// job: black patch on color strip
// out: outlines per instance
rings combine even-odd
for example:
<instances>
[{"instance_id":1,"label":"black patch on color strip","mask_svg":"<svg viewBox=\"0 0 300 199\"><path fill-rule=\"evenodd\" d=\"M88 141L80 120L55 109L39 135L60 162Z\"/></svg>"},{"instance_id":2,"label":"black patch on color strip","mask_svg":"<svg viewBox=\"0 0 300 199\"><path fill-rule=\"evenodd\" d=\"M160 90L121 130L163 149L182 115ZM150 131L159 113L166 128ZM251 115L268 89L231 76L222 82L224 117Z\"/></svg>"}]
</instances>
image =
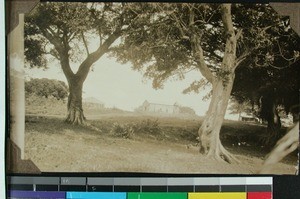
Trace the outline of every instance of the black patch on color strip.
<instances>
[{"instance_id":1,"label":"black patch on color strip","mask_svg":"<svg viewBox=\"0 0 300 199\"><path fill-rule=\"evenodd\" d=\"M109 185L91 185L89 186L88 187L88 191L91 192L113 192L113 186Z\"/></svg>"},{"instance_id":2,"label":"black patch on color strip","mask_svg":"<svg viewBox=\"0 0 300 199\"><path fill-rule=\"evenodd\" d=\"M203 185L197 185L199 186L195 186L195 192L219 192L220 190L220 186L216 185L205 185L201 186Z\"/></svg>"},{"instance_id":3,"label":"black patch on color strip","mask_svg":"<svg viewBox=\"0 0 300 199\"><path fill-rule=\"evenodd\" d=\"M36 185L36 191L58 191L58 185Z\"/></svg>"},{"instance_id":4,"label":"black patch on color strip","mask_svg":"<svg viewBox=\"0 0 300 199\"><path fill-rule=\"evenodd\" d=\"M61 185L60 187L60 191L75 191L73 192L80 191L84 191L85 193L86 189L86 186L80 185Z\"/></svg>"},{"instance_id":5,"label":"black patch on color strip","mask_svg":"<svg viewBox=\"0 0 300 199\"><path fill-rule=\"evenodd\" d=\"M168 186L168 192L193 192L194 190L194 186Z\"/></svg>"},{"instance_id":6,"label":"black patch on color strip","mask_svg":"<svg viewBox=\"0 0 300 199\"><path fill-rule=\"evenodd\" d=\"M246 186L244 185L221 185L221 192L245 192L246 190Z\"/></svg>"},{"instance_id":7,"label":"black patch on color strip","mask_svg":"<svg viewBox=\"0 0 300 199\"><path fill-rule=\"evenodd\" d=\"M114 186L114 192L140 192L140 186Z\"/></svg>"},{"instance_id":8,"label":"black patch on color strip","mask_svg":"<svg viewBox=\"0 0 300 199\"><path fill-rule=\"evenodd\" d=\"M271 185L247 185L247 190L245 191L250 192L271 192L272 190L272 189Z\"/></svg>"},{"instance_id":9,"label":"black patch on color strip","mask_svg":"<svg viewBox=\"0 0 300 199\"><path fill-rule=\"evenodd\" d=\"M8 186L8 190L12 190L25 191L33 191L33 185L25 184L27 185L17 184L9 184Z\"/></svg>"},{"instance_id":10,"label":"black patch on color strip","mask_svg":"<svg viewBox=\"0 0 300 199\"><path fill-rule=\"evenodd\" d=\"M167 186L142 186L142 192L166 192L168 191Z\"/></svg>"}]
</instances>

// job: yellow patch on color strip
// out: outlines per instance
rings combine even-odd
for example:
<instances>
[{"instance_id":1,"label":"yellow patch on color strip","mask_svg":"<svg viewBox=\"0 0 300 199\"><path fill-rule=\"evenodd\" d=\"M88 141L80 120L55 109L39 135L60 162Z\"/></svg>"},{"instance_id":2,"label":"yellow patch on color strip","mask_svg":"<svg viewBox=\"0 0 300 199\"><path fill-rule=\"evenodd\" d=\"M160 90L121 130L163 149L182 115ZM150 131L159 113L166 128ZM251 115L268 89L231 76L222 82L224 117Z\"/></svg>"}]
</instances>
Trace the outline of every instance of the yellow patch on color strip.
<instances>
[{"instance_id":1,"label":"yellow patch on color strip","mask_svg":"<svg viewBox=\"0 0 300 199\"><path fill-rule=\"evenodd\" d=\"M209 193L188 193L188 199L247 199L247 195L246 192L215 192L211 192Z\"/></svg>"}]
</instances>

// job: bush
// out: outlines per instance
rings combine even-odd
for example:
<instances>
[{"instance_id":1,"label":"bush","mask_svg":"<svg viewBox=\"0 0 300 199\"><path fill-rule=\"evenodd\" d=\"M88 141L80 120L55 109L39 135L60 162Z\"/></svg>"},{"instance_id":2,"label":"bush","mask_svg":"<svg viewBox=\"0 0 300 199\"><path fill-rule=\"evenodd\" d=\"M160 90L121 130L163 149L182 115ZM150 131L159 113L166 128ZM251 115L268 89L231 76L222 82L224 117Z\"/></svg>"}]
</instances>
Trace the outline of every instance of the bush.
<instances>
[{"instance_id":1,"label":"bush","mask_svg":"<svg viewBox=\"0 0 300 199\"><path fill-rule=\"evenodd\" d=\"M143 134L158 135L161 133L161 129L157 120L153 121L153 120L146 119L148 120L144 120L139 123L133 123L121 124L117 122L114 123L111 128L110 133L115 136L117 137L128 138L134 138L132 137L136 134Z\"/></svg>"},{"instance_id":2,"label":"bush","mask_svg":"<svg viewBox=\"0 0 300 199\"><path fill-rule=\"evenodd\" d=\"M26 114L43 115L56 115L65 116L67 112L67 105L65 101L61 100L57 100L56 98L52 97L46 98L38 96L33 94L34 95L27 96L25 102L25 110Z\"/></svg>"},{"instance_id":3,"label":"bush","mask_svg":"<svg viewBox=\"0 0 300 199\"><path fill-rule=\"evenodd\" d=\"M152 134L152 135L155 134L160 134L161 130L160 126L159 125L158 120L153 120L147 119L142 121L136 125L135 130L138 132Z\"/></svg>"},{"instance_id":4,"label":"bush","mask_svg":"<svg viewBox=\"0 0 300 199\"><path fill-rule=\"evenodd\" d=\"M116 122L115 122L112 127L110 131L111 134L117 137L120 137L128 139L133 137L135 131L134 129L134 125L132 124L120 124Z\"/></svg>"},{"instance_id":5,"label":"bush","mask_svg":"<svg viewBox=\"0 0 300 199\"><path fill-rule=\"evenodd\" d=\"M49 97L53 97L57 99L57 100L61 100L65 99L68 95L68 86L62 81L51 79L44 78L40 79L36 78L34 78L30 80L25 82L25 93L26 97L30 96L31 95L36 95L42 97L48 98Z\"/></svg>"}]
</instances>

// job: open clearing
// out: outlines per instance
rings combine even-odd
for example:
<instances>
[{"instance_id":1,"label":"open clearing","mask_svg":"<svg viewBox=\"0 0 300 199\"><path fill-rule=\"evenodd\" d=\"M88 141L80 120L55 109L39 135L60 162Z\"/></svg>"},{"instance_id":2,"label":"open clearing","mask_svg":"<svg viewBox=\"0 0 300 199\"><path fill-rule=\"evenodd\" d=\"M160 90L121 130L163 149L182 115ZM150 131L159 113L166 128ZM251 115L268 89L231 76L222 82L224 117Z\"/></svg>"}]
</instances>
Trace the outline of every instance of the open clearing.
<instances>
[{"instance_id":1,"label":"open clearing","mask_svg":"<svg viewBox=\"0 0 300 199\"><path fill-rule=\"evenodd\" d=\"M269 150L258 145L259 138L265 131L265 127L251 124L247 124L240 122L233 122L225 121L221 133L221 138L224 146L240 160L240 163L229 164L224 162L218 162L212 159L208 159L199 153L196 145L197 129L201 123L201 119L191 119L187 120L175 118L165 118L157 119L152 117L118 116L119 117L107 115L105 116L94 117L89 121L101 131L68 125L64 123L62 118L50 117L33 117L26 122L25 158L30 159L39 167L42 172L130 172L163 173L181 173L214 174L218 173L225 174L255 174L262 163ZM297 161L297 154L291 154L280 163L275 166L272 171L273 174L295 174ZM116 124L122 129L127 129L135 126L137 130L133 131L128 138L110 129L115 129Z\"/></svg>"}]
</instances>

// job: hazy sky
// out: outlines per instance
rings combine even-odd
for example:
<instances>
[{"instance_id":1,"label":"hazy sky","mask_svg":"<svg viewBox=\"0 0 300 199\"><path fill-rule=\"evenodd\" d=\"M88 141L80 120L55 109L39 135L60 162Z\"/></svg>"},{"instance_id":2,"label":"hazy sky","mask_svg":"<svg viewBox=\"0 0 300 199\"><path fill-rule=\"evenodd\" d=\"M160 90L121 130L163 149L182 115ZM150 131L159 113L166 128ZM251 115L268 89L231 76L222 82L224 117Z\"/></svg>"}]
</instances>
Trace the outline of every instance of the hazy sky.
<instances>
[{"instance_id":1,"label":"hazy sky","mask_svg":"<svg viewBox=\"0 0 300 199\"><path fill-rule=\"evenodd\" d=\"M83 93L83 98L93 97L103 102L106 107L115 107L127 110L132 111L139 106L146 100L155 103L168 104L170 105L176 102L181 105L190 107L194 109L198 115L204 115L208 108L209 100L204 102L201 98L209 92L209 89L201 91L199 94L194 93L186 94L182 94L182 91L190 85L194 80L198 80L201 78L201 74L197 71L193 71L187 74L185 80L169 80L164 84L164 88L156 90L152 88L152 81L145 79L141 73L132 70L130 64L123 65L116 62L114 58L108 58L104 56L93 65L93 71L90 72L84 84ZM52 63L48 70L38 69L25 69L26 76L37 78L41 78L43 77L51 79L58 79L66 82L66 79L60 68L58 63Z\"/></svg>"}]
</instances>

